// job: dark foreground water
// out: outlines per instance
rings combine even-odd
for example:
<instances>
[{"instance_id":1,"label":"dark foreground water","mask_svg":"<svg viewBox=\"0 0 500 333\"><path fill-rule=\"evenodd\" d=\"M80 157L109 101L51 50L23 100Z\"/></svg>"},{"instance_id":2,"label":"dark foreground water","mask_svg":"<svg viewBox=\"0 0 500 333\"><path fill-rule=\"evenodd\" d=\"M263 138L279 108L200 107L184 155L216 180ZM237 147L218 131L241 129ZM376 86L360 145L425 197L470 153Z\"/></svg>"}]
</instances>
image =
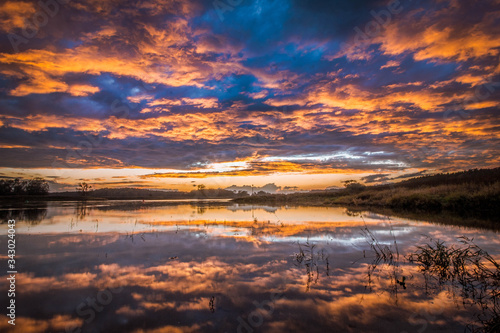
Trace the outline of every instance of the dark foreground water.
<instances>
[{"instance_id":1,"label":"dark foreground water","mask_svg":"<svg viewBox=\"0 0 500 333\"><path fill-rule=\"evenodd\" d=\"M500 241L497 232L463 228L377 215L369 212L351 213L344 208L239 206L226 203L206 204L181 203L154 207L142 207L140 203L120 202L83 205L76 202L56 202L41 208L1 210L1 296L0 331L8 332L397 332L463 332L467 327L481 329L480 319L485 310L473 302L465 302L461 294L446 284L439 286L428 276L428 282L416 267L403 257L431 238L457 245L457 237L467 236L499 261ZM7 219L16 218L16 326L9 325L7 316ZM372 244L389 249L393 255L392 263L377 259Z\"/></svg>"}]
</instances>

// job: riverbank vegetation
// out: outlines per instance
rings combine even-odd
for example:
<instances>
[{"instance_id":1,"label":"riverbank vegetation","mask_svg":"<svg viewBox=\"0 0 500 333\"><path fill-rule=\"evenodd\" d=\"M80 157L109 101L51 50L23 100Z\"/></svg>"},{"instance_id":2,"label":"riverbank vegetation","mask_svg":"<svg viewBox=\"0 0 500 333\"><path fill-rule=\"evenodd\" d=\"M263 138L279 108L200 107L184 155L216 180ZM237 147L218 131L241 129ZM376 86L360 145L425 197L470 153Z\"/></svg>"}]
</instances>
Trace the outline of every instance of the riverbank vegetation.
<instances>
[{"instance_id":1,"label":"riverbank vegetation","mask_svg":"<svg viewBox=\"0 0 500 333\"><path fill-rule=\"evenodd\" d=\"M236 203L278 205L309 205L313 206L344 205L354 207L364 207L387 208L398 211L433 213L450 212L464 217L487 218L500 218L500 168L491 169L473 170L448 174L440 174L414 178L397 183L372 186L365 186L356 182L348 182L345 188L341 190L287 194L258 195L232 200Z\"/></svg>"},{"instance_id":2,"label":"riverbank vegetation","mask_svg":"<svg viewBox=\"0 0 500 333\"><path fill-rule=\"evenodd\" d=\"M48 182L41 178L35 178L27 180L17 179L0 179L0 196L11 196L34 195L44 195L48 194L49 190L49 186Z\"/></svg>"}]
</instances>

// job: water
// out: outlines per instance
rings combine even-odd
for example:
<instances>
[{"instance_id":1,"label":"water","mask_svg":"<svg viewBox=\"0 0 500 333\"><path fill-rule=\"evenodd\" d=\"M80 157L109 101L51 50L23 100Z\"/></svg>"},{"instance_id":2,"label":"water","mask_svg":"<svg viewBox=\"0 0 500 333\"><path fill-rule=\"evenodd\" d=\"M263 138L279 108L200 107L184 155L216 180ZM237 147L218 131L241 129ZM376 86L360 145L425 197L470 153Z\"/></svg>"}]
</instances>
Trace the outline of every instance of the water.
<instances>
[{"instance_id":1,"label":"water","mask_svg":"<svg viewBox=\"0 0 500 333\"><path fill-rule=\"evenodd\" d=\"M0 211L2 260L1 273L2 306L6 304L7 219L16 218L16 327L9 325L3 309L0 315L0 330L9 332L357 332L463 332L467 325L477 325L482 310L475 304L464 304L460 294L445 286L426 290L424 278L415 265L409 264L403 257L431 237L455 245L459 236L467 236L496 259L500 259L500 241L497 232L441 225L363 212L353 213L342 207L291 207L241 206L222 201L210 203L115 201L102 203L55 202L23 209L5 208ZM394 255L396 265L379 264L371 266L376 258L366 234L367 228L381 246L388 246Z\"/></svg>"}]
</instances>

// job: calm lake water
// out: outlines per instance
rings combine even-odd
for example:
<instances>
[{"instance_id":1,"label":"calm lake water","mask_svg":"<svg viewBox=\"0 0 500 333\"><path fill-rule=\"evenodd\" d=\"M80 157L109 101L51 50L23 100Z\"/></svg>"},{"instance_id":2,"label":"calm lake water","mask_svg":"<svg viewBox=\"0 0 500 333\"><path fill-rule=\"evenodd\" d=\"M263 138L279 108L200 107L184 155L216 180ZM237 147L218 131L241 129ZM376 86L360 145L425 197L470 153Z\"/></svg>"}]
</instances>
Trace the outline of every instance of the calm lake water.
<instances>
[{"instance_id":1,"label":"calm lake water","mask_svg":"<svg viewBox=\"0 0 500 333\"><path fill-rule=\"evenodd\" d=\"M279 207L237 205L226 202L198 203L150 203L114 201L104 203L52 202L43 207L1 209L1 291L2 306L0 330L7 332L399 332L463 332L467 325L474 325L481 312L477 304L464 304L461 295L450 288L425 288L425 279L415 266L405 260L404 255L415 250L415 246L429 242L429 237L458 245L457 236L469 237L498 261L500 257L500 239L497 232L442 225L362 212L354 213L340 207ZM7 324L6 310L7 272L7 219L16 218L16 327ZM367 230L376 238L378 246L386 246L395 254L393 264L374 263L375 256Z\"/></svg>"}]
</instances>

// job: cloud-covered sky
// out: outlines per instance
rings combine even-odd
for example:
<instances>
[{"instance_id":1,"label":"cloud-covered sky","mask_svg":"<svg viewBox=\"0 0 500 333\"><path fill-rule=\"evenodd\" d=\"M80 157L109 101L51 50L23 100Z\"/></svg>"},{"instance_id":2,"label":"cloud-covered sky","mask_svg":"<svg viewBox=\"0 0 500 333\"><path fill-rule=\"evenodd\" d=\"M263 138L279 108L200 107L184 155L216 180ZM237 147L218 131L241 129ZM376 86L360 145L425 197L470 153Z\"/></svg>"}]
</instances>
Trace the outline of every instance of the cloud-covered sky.
<instances>
[{"instance_id":1,"label":"cloud-covered sky","mask_svg":"<svg viewBox=\"0 0 500 333\"><path fill-rule=\"evenodd\" d=\"M0 5L0 152L0 172L4 176L49 176L61 183L72 183L84 177L95 183L111 181L114 174L117 185L127 181L136 186L186 188L194 180L214 186L251 182L321 187L338 184L343 175L363 177L380 173L380 179L428 170L452 170L499 166L500 46L500 0L465 1L451 0L351 1L257 0L178 1L174 0L133 1L59 0L5 1Z\"/></svg>"}]
</instances>

